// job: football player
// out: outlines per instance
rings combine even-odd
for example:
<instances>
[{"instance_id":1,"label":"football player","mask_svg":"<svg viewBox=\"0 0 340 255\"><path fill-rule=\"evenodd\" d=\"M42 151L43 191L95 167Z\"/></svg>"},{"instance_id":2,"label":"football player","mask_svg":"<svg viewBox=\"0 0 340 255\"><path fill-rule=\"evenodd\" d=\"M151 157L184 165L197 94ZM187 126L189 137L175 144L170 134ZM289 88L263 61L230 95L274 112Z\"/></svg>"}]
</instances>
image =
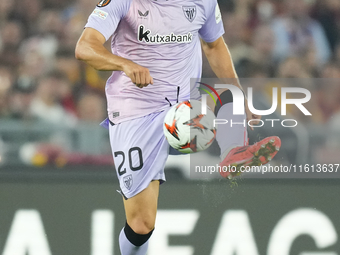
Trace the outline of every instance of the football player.
<instances>
[{"instance_id":1,"label":"football player","mask_svg":"<svg viewBox=\"0 0 340 255\"><path fill-rule=\"evenodd\" d=\"M121 255L143 255L147 253L148 241L154 229L160 183L165 181L164 168L169 152L169 146L163 134L163 120L170 106L180 101L200 98L199 89L190 87L190 78L201 78L202 61L201 48L203 50L215 74L220 78L235 78L235 85L240 87L230 54L222 36L224 32L221 14L216 0L101 0L90 16L76 47L76 58L85 62L98 70L113 71L106 84L106 94L108 106L108 119L103 123L109 130L112 151L125 207L126 223L119 236ZM277 151L269 151L266 146L271 143L278 149L280 144L279 138L273 137L251 146L247 146L247 129L222 125L218 128L217 140L221 148L222 165L239 164L258 164L254 155L260 153L267 156L261 163L266 163ZM219 91L222 102L215 106L210 104L218 119L231 119L233 110L232 96L229 90ZM247 119L257 119L261 117L252 114L246 106L246 112L234 118L235 122ZM111 53L102 45L111 37ZM232 173L221 173L225 178Z\"/></svg>"}]
</instances>

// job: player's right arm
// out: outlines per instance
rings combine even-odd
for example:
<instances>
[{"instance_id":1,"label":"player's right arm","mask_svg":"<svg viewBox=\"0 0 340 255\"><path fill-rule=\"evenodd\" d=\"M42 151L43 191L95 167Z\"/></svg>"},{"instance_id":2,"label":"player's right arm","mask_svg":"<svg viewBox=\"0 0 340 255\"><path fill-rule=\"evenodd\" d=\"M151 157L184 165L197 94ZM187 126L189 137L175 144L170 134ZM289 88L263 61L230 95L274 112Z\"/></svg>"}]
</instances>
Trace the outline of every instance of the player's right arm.
<instances>
[{"instance_id":1,"label":"player's right arm","mask_svg":"<svg viewBox=\"0 0 340 255\"><path fill-rule=\"evenodd\" d=\"M152 78L148 69L133 62L129 60L118 56L113 54L107 50L104 46L106 39L100 32L95 29L87 27L84 30L80 38L77 43L75 51L75 55L77 59L85 62L90 65L97 70L110 71L123 71L131 80L137 86L141 88L153 83L153 78Z\"/></svg>"}]
</instances>

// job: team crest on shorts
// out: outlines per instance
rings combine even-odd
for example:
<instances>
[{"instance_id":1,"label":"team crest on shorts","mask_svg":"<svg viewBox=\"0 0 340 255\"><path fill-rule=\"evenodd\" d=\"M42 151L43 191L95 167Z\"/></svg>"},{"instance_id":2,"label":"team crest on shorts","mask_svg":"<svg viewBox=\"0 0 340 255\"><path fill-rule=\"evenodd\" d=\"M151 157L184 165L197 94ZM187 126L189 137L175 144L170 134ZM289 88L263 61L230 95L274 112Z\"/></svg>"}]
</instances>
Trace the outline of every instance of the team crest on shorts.
<instances>
[{"instance_id":1,"label":"team crest on shorts","mask_svg":"<svg viewBox=\"0 0 340 255\"><path fill-rule=\"evenodd\" d=\"M131 174L126 176L123 178L123 180L124 184L127 189L130 190L133 184L133 179Z\"/></svg>"},{"instance_id":2,"label":"team crest on shorts","mask_svg":"<svg viewBox=\"0 0 340 255\"><path fill-rule=\"evenodd\" d=\"M196 6L184 6L182 7L185 17L191 22L195 19L196 15Z\"/></svg>"}]
</instances>

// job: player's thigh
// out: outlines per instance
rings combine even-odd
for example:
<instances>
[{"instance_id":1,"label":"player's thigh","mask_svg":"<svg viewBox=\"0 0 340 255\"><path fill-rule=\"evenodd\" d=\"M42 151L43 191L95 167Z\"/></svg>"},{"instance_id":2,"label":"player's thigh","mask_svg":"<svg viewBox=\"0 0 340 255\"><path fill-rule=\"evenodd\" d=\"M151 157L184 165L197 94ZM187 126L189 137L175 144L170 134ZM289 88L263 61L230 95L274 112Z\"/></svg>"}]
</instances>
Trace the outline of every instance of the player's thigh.
<instances>
[{"instance_id":1,"label":"player's thigh","mask_svg":"<svg viewBox=\"0 0 340 255\"><path fill-rule=\"evenodd\" d=\"M132 229L137 233L142 234L146 234L150 232L154 228L157 210L158 199L159 191L159 181L154 180L150 183L148 187L141 192L136 195L128 200L124 199L124 204L127 222Z\"/></svg>"},{"instance_id":2,"label":"player's thigh","mask_svg":"<svg viewBox=\"0 0 340 255\"><path fill-rule=\"evenodd\" d=\"M163 125L165 112L158 112L136 119L118 124L110 127L110 141L116 170L120 185L121 192L126 199L130 199L146 189L153 180L165 181L164 167L169 153L169 145L163 133Z\"/></svg>"}]
</instances>

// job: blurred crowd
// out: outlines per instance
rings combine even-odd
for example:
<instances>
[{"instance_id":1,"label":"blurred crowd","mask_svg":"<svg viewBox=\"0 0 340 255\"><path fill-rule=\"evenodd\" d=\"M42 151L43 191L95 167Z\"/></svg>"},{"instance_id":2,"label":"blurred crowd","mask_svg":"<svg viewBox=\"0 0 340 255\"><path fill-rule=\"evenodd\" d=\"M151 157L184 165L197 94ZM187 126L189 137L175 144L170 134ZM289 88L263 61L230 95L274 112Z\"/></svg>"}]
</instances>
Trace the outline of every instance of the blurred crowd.
<instances>
[{"instance_id":1,"label":"blurred crowd","mask_svg":"<svg viewBox=\"0 0 340 255\"><path fill-rule=\"evenodd\" d=\"M240 0L238 1L226 1L230 3L222 6L226 33L225 38L231 52L240 77L256 77L260 76L286 78L330 77L339 78L340 44L340 1L334 0L285 0L281 1L269 0Z\"/></svg>"},{"instance_id":2,"label":"blurred crowd","mask_svg":"<svg viewBox=\"0 0 340 255\"><path fill-rule=\"evenodd\" d=\"M100 122L106 115L104 93L105 81L110 72L97 72L74 58L74 48L89 15L96 5L96 0L0 0L0 119L38 119L53 123L62 123L73 127L78 121ZM240 77L259 78L273 77L286 78L340 78L340 0L219 0L225 29L225 40L229 47L238 73ZM320 121L325 122L340 109L340 86L336 85L325 88L315 88L322 113ZM205 77L214 76L205 62L203 72Z\"/></svg>"},{"instance_id":3,"label":"blurred crowd","mask_svg":"<svg viewBox=\"0 0 340 255\"><path fill-rule=\"evenodd\" d=\"M302 121L325 125L331 124L340 130L340 88L339 84L340 72L340 0L222 0L220 5L222 12L225 31L224 38L230 50L239 77L248 78L275 78L288 80L293 78L309 80L309 84L289 84L288 86L306 87L312 94L310 105L313 118L302 118ZM206 61L203 71L205 77L212 77L213 74ZM263 83L261 91L268 95L269 102L271 102L271 94ZM301 115L301 111L295 109L290 113ZM277 86L279 84L271 84L266 87Z\"/></svg>"},{"instance_id":4,"label":"blurred crowd","mask_svg":"<svg viewBox=\"0 0 340 255\"><path fill-rule=\"evenodd\" d=\"M16 0L12 1L0 0L0 118L32 120L39 119L53 124L62 123L68 126L73 126L79 121L100 122L106 117L104 91L105 81L109 74L98 72L78 61L74 57L74 51L75 45L81 33L89 15L97 3L91 0L66 1L62 0Z\"/></svg>"}]
</instances>

